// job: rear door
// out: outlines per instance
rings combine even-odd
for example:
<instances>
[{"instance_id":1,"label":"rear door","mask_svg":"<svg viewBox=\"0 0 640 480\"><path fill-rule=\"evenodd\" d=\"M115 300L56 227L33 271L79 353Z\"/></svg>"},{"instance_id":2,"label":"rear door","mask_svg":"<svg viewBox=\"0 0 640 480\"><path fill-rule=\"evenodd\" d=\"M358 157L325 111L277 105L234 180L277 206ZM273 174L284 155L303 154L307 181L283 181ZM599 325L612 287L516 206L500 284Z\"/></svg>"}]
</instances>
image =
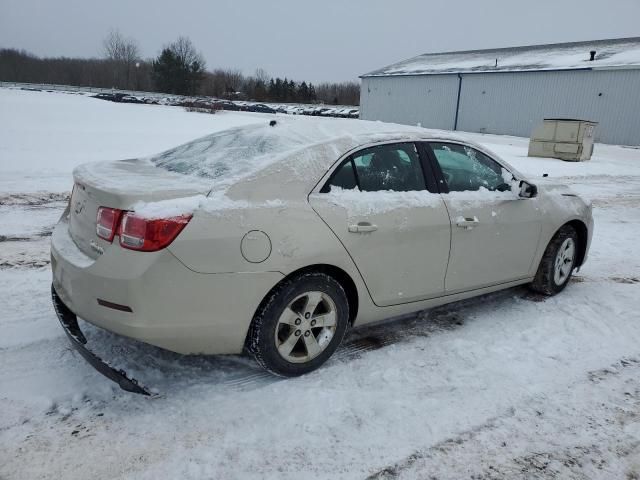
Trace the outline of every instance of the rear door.
<instances>
[{"instance_id":1,"label":"rear door","mask_svg":"<svg viewBox=\"0 0 640 480\"><path fill-rule=\"evenodd\" d=\"M350 254L360 272L375 303L382 306L411 302L443 294L445 276L449 254L451 227L445 204L436 189L435 179L428 162L419 155L415 144L409 142L373 146L354 153L339 165L328 180L308 197L312 207L332 230Z\"/></svg>"},{"instance_id":2,"label":"rear door","mask_svg":"<svg viewBox=\"0 0 640 480\"><path fill-rule=\"evenodd\" d=\"M521 279L531 275L541 229L542 213L536 198L520 198L514 188L513 175L498 162L478 150L466 145L446 142L430 142L431 156L436 174L442 184L443 197L450 215L452 226L450 259L445 284L447 293L475 289Z\"/></svg>"}]
</instances>

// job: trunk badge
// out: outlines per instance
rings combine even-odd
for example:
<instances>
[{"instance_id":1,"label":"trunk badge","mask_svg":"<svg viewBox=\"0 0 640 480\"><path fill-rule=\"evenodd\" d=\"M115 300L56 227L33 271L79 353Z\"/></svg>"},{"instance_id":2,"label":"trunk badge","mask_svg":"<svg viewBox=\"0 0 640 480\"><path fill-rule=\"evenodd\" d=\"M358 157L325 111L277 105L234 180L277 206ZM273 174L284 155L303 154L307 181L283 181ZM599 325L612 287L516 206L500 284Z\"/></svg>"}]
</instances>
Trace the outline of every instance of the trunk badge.
<instances>
[{"instance_id":1,"label":"trunk badge","mask_svg":"<svg viewBox=\"0 0 640 480\"><path fill-rule=\"evenodd\" d=\"M84 210L86 201L82 200L84 201L78 201L75 206L74 211L76 215L78 215Z\"/></svg>"},{"instance_id":2,"label":"trunk badge","mask_svg":"<svg viewBox=\"0 0 640 480\"><path fill-rule=\"evenodd\" d=\"M104 249L100 246L93 240L92 241L91 239L90 244L91 249L101 255L104 253Z\"/></svg>"}]
</instances>

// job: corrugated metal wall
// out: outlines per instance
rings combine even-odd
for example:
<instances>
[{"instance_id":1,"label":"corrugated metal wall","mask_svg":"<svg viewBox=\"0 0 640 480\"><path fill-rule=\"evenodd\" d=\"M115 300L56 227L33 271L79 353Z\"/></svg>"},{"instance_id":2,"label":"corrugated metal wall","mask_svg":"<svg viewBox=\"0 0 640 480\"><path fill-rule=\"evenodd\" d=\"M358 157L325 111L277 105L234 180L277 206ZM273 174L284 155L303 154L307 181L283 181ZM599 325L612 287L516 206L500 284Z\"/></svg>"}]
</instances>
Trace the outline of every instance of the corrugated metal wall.
<instances>
[{"instance_id":1,"label":"corrugated metal wall","mask_svg":"<svg viewBox=\"0 0 640 480\"><path fill-rule=\"evenodd\" d=\"M595 138L603 143L640 145L640 70L612 70L608 71L578 71L470 74L462 75L460 103L458 118L458 130L465 131L516 135L528 137L533 129L544 118L557 117L582 118L599 122ZM361 98L361 118L412 124L419 122L425 127L452 129L454 123L458 80L456 75L429 75L431 76L363 78ZM438 93L442 97L435 100L429 91Z\"/></svg>"},{"instance_id":2,"label":"corrugated metal wall","mask_svg":"<svg viewBox=\"0 0 640 480\"><path fill-rule=\"evenodd\" d=\"M420 124L425 127L444 129L453 129L458 88L458 79L456 75L438 75L426 77L419 76L389 77L371 77L362 79L360 107L360 118L372 120L380 120L411 125Z\"/></svg>"}]
</instances>

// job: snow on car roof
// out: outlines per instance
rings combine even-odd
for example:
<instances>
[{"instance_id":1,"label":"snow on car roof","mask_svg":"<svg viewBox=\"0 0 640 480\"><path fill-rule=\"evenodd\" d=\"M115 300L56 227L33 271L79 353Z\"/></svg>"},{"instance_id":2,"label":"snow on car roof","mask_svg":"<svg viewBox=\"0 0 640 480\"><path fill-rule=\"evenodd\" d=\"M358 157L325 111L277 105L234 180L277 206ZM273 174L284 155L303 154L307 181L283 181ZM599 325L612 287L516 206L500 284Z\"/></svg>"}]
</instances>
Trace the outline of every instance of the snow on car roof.
<instances>
[{"instance_id":1,"label":"snow on car roof","mask_svg":"<svg viewBox=\"0 0 640 480\"><path fill-rule=\"evenodd\" d=\"M441 74L559 70L627 68L640 68L640 37L527 46L504 48L423 54L362 75L362 77ZM596 51L594 61L590 61L590 51Z\"/></svg>"},{"instance_id":2,"label":"snow on car roof","mask_svg":"<svg viewBox=\"0 0 640 480\"><path fill-rule=\"evenodd\" d=\"M277 119L275 125L270 125L271 121L224 130L198 139L150 158L155 165L170 171L210 179L215 190L227 189L245 179L260 177L277 173L279 178L271 178L271 187L288 182L294 190L297 185L308 192L309 182L317 182L322 174L342 155L353 148L363 144L396 139L434 138L434 131L416 127L377 122L314 118ZM452 135L443 133L447 138Z\"/></svg>"}]
</instances>

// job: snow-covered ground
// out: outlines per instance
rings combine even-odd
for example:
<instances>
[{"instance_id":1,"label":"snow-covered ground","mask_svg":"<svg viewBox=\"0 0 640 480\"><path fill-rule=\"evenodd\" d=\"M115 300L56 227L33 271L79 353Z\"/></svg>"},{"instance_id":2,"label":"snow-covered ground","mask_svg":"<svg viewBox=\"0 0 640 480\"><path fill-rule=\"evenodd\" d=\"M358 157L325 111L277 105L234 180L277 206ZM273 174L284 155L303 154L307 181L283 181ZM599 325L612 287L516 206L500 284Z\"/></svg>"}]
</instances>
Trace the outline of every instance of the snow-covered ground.
<instances>
[{"instance_id":1,"label":"snow-covered ground","mask_svg":"<svg viewBox=\"0 0 640 480\"><path fill-rule=\"evenodd\" d=\"M474 134L468 136L488 146L534 180L546 172L593 199L596 229L589 261L562 295L544 300L521 287L411 316L395 322L353 331L335 357L324 368L302 378L280 381L261 372L248 358L180 356L87 327L92 344L100 344L101 352L162 393L151 399L128 394L98 374L70 348L54 314L49 300L48 235L64 205L72 167L81 162L146 155L227 126L263 121L266 116L225 112L212 115L189 113L174 107L116 104L75 95L0 89L0 380L0 478L106 478L439 478L603 478L640 478L640 150L598 144L591 162L575 163L526 157L527 139Z\"/></svg>"}]
</instances>

